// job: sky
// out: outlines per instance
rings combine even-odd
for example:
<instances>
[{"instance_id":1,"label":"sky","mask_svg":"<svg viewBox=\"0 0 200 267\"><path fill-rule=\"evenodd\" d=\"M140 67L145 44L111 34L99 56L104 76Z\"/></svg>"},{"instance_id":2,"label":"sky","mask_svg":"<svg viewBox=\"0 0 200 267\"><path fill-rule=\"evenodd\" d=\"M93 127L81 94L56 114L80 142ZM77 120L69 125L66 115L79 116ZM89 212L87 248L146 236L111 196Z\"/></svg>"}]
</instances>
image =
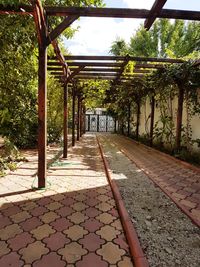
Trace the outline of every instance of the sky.
<instances>
[{"instance_id":1,"label":"sky","mask_svg":"<svg viewBox=\"0 0 200 267\"><path fill-rule=\"evenodd\" d=\"M131 37L140 25L145 20L139 19L125 19L103 18L91 18L83 17L73 23L72 27L80 27L78 31L74 35L73 39L64 41L65 45L70 53L74 55L109 55L110 48L113 42L119 37L123 38L128 43ZM155 0L104 0L106 7L124 8L128 8L151 9L151 8ZM168 0L164 7L165 8L172 9L193 10L200 11L200 0Z\"/></svg>"}]
</instances>

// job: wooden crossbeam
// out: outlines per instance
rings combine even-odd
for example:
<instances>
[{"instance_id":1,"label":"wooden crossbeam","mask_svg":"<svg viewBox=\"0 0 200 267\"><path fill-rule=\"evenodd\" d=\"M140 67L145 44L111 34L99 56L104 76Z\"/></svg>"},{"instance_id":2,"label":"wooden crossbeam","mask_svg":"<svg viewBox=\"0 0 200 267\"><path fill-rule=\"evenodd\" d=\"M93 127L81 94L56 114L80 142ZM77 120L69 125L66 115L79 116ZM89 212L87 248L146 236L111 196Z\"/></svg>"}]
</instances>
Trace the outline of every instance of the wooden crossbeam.
<instances>
[{"instance_id":1,"label":"wooden crossbeam","mask_svg":"<svg viewBox=\"0 0 200 267\"><path fill-rule=\"evenodd\" d=\"M100 77L107 76L115 76L116 78L117 74L115 73L110 72L106 73L101 73L95 72L97 73L91 72L86 73L88 72L83 72L78 75L85 76L95 76L99 77L102 76Z\"/></svg>"},{"instance_id":2,"label":"wooden crossbeam","mask_svg":"<svg viewBox=\"0 0 200 267\"><path fill-rule=\"evenodd\" d=\"M84 72L91 72L89 71L94 72L117 72L121 69L117 68L98 68L86 67L81 71ZM58 67L47 66L49 67L47 69L50 71L62 71L62 69ZM71 66L70 69L72 71L77 69L79 68Z\"/></svg>"},{"instance_id":3,"label":"wooden crossbeam","mask_svg":"<svg viewBox=\"0 0 200 267\"><path fill-rule=\"evenodd\" d=\"M164 68L164 65L162 64L137 64L133 67L136 69L142 69L140 68L145 69L157 69Z\"/></svg>"},{"instance_id":4,"label":"wooden crossbeam","mask_svg":"<svg viewBox=\"0 0 200 267\"><path fill-rule=\"evenodd\" d=\"M86 62L88 63L84 62L68 62L68 66L84 66L82 65L91 67L95 66L93 67L121 67L121 63L112 63L114 62L110 63L106 62L105 63L101 62ZM48 66L61 66L61 63L56 61L49 61L48 64Z\"/></svg>"},{"instance_id":5,"label":"wooden crossbeam","mask_svg":"<svg viewBox=\"0 0 200 267\"><path fill-rule=\"evenodd\" d=\"M163 58L143 57L137 57L128 55L126 56L87 56L71 55L67 55L69 56L64 56L65 58L65 60L94 60L111 61L125 61L128 57L129 61L148 62L156 62L173 63L183 63L184 61L180 59ZM52 57L51 57L50 59L56 59Z\"/></svg>"},{"instance_id":6,"label":"wooden crossbeam","mask_svg":"<svg viewBox=\"0 0 200 267\"><path fill-rule=\"evenodd\" d=\"M53 30L52 30L47 41L47 44L49 44L54 40L68 27L76 20L80 17L76 15L72 15L67 17Z\"/></svg>"},{"instance_id":7,"label":"wooden crossbeam","mask_svg":"<svg viewBox=\"0 0 200 267\"><path fill-rule=\"evenodd\" d=\"M150 29L155 20L158 16L160 13L160 12L167 1L168 0L155 0L155 1L149 13L149 15L147 19L146 19L144 23L144 27L148 30Z\"/></svg>"},{"instance_id":8,"label":"wooden crossbeam","mask_svg":"<svg viewBox=\"0 0 200 267\"><path fill-rule=\"evenodd\" d=\"M79 72L85 68L84 64L83 66L81 66L75 70L74 70L72 74L71 72L71 75L67 78L67 82L71 81Z\"/></svg>"},{"instance_id":9,"label":"wooden crossbeam","mask_svg":"<svg viewBox=\"0 0 200 267\"><path fill-rule=\"evenodd\" d=\"M149 19L151 11L143 9L139 9L109 8L103 8L81 7L64 7L46 6L45 9L48 16L65 16L75 15L79 16L98 17L126 18L140 18ZM200 12L198 11L177 10L173 9L162 9L156 18L182 19L185 20L195 20L200 21ZM17 6L11 5L4 6L0 4L0 14L20 14L24 15L33 13L33 9L31 6L21 5Z\"/></svg>"}]
</instances>

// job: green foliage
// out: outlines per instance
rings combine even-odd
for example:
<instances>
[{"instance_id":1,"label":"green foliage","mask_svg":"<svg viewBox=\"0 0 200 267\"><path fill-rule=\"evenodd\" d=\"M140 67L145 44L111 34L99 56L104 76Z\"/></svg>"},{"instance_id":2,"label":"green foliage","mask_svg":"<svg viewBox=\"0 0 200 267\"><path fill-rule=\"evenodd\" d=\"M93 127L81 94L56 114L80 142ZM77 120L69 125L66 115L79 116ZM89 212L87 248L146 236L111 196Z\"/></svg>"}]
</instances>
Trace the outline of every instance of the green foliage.
<instances>
[{"instance_id":1,"label":"green foliage","mask_svg":"<svg viewBox=\"0 0 200 267\"><path fill-rule=\"evenodd\" d=\"M63 88L60 83L50 76L48 76L47 84L48 88L48 93L47 100L48 98L47 107L47 124L48 128L47 131L48 139L48 143L56 142L59 141L62 134L63 124Z\"/></svg>"},{"instance_id":2,"label":"green foliage","mask_svg":"<svg viewBox=\"0 0 200 267\"><path fill-rule=\"evenodd\" d=\"M116 40L116 41L113 42L110 50L110 53L116 56L125 56L128 52L128 47L124 39L118 37Z\"/></svg>"},{"instance_id":3,"label":"green foliage","mask_svg":"<svg viewBox=\"0 0 200 267\"><path fill-rule=\"evenodd\" d=\"M7 137L16 145L20 147L33 146L36 144L37 127L36 90L36 85L37 71L36 66L37 62L36 57L36 51L35 46L36 42L34 32L34 25L32 20L28 17L24 18L16 16L10 16L8 17L3 17L0 26L0 51L1 55L0 60L0 121L1 126L0 129L0 134Z\"/></svg>"},{"instance_id":4,"label":"green foliage","mask_svg":"<svg viewBox=\"0 0 200 267\"><path fill-rule=\"evenodd\" d=\"M106 89L107 91L110 87L110 82L105 80L101 80L103 81L96 79L98 80L89 80L81 82L78 85L79 88L82 92L84 99L85 99L84 102L87 108L91 109L97 107L103 107L104 103Z\"/></svg>"}]
</instances>

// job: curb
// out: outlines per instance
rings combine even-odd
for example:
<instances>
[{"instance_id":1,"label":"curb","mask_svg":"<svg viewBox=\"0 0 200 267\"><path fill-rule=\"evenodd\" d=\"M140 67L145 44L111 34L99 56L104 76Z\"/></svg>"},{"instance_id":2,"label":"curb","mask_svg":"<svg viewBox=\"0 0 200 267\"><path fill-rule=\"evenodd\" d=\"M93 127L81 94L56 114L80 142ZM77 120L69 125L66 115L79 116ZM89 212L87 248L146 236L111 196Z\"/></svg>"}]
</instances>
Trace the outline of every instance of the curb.
<instances>
[{"instance_id":1,"label":"curb","mask_svg":"<svg viewBox=\"0 0 200 267\"><path fill-rule=\"evenodd\" d=\"M135 267L149 267L149 264L145 255L141 247L137 234L130 217L126 209L122 198L118 187L116 182L112 179L110 174L109 169L108 163L104 155L102 147L97 136L96 137L97 141L100 152L104 166L105 171L107 178L112 190L114 197L119 213L120 217L125 233L130 249L130 252L135 265Z\"/></svg>"},{"instance_id":2,"label":"curb","mask_svg":"<svg viewBox=\"0 0 200 267\"><path fill-rule=\"evenodd\" d=\"M191 213L186 209L170 194L157 182L154 179L144 168L139 165L141 164L136 163L125 151L117 146L115 142L112 141L123 154L139 168L145 173L156 186L160 188L160 190L164 192L176 205L181 211L187 215L192 222L194 224L198 227L200 227L200 222L199 220L192 217L191 218ZM147 147L145 145L139 143L139 145L140 145ZM173 157L169 155L170 158L173 159L174 159ZM165 156L165 153L161 152L159 153L163 153ZM138 142L133 141L136 143ZM155 151L157 151L156 149Z\"/></svg>"}]
</instances>

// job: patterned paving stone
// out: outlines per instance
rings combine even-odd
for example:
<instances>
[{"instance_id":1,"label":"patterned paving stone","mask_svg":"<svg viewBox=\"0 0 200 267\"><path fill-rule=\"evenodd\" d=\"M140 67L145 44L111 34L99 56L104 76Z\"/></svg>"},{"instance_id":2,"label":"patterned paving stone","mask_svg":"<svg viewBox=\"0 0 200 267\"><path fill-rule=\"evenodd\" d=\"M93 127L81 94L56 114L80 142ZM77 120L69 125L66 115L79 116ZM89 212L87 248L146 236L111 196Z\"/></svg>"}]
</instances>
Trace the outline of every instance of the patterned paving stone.
<instances>
[{"instance_id":1,"label":"patterned paving stone","mask_svg":"<svg viewBox=\"0 0 200 267\"><path fill-rule=\"evenodd\" d=\"M81 245L76 242L71 242L71 243L67 245L63 248L58 251L59 254L62 255L62 259L67 261L69 263L74 263L81 259L82 256L87 254L87 250L84 249Z\"/></svg>"},{"instance_id":2,"label":"patterned paving stone","mask_svg":"<svg viewBox=\"0 0 200 267\"><path fill-rule=\"evenodd\" d=\"M41 260L36 261L33 265L33 267L42 267L46 266L51 267L64 267L66 266L66 262L61 259L61 255L60 257L57 253L53 252L51 252L50 254L42 256Z\"/></svg>"},{"instance_id":3,"label":"patterned paving stone","mask_svg":"<svg viewBox=\"0 0 200 267\"><path fill-rule=\"evenodd\" d=\"M29 162L25 163L25 167L19 170L19 175L2 178L0 181L0 194L14 192L14 194L4 198L0 199L0 267L41 267L91 267L115 267L119 266L129 267L129 251L123 242L126 242L118 220L119 216L114 202L112 193L105 176L102 163L97 145L94 136L90 138L84 138L69 154L69 159L61 162L66 163L73 162L74 165L70 164L63 166L50 169L48 178L51 183L51 187L43 190L28 191L22 194L18 194L17 191L30 190L33 179L31 176L37 169L37 157L34 158L29 155ZM30 162L34 159L34 163Z\"/></svg>"},{"instance_id":4,"label":"patterned paving stone","mask_svg":"<svg viewBox=\"0 0 200 267\"><path fill-rule=\"evenodd\" d=\"M4 255L9 253L11 251L8 247L8 244L4 241L0 241L0 258Z\"/></svg>"},{"instance_id":5,"label":"patterned paving stone","mask_svg":"<svg viewBox=\"0 0 200 267\"><path fill-rule=\"evenodd\" d=\"M14 223L19 223L26 220L27 219L31 217L31 216L27 211L23 211L21 212L20 212L11 216L10 217Z\"/></svg>"},{"instance_id":6,"label":"patterned paving stone","mask_svg":"<svg viewBox=\"0 0 200 267\"><path fill-rule=\"evenodd\" d=\"M88 216L88 217L93 218L99 215L101 212L97 209L93 207L90 207L83 212L83 213Z\"/></svg>"},{"instance_id":7,"label":"patterned paving stone","mask_svg":"<svg viewBox=\"0 0 200 267\"><path fill-rule=\"evenodd\" d=\"M21 210L18 206L12 206L4 210L3 211L4 216L9 216L17 214L17 213L22 211Z\"/></svg>"},{"instance_id":8,"label":"patterned paving stone","mask_svg":"<svg viewBox=\"0 0 200 267\"><path fill-rule=\"evenodd\" d=\"M37 219L39 218L33 217L29 219L24 222L20 223L21 228L25 231L30 231L36 228L41 225L42 225L42 224L41 220Z\"/></svg>"},{"instance_id":9,"label":"patterned paving stone","mask_svg":"<svg viewBox=\"0 0 200 267\"><path fill-rule=\"evenodd\" d=\"M77 211L82 211L86 209L87 207L88 209L88 206L82 202L76 202L76 203L72 205L72 208Z\"/></svg>"},{"instance_id":10,"label":"patterned paving stone","mask_svg":"<svg viewBox=\"0 0 200 267\"><path fill-rule=\"evenodd\" d=\"M85 202L88 206L93 207L100 203L100 201L98 199L94 198L88 198Z\"/></svg>"},{"instance_id":11,"label":"patterned paving stone","mask_svg":"<svg viewBox=\"0 0 200 267\"><path fill-rule=\"evenodd\" d=\"M24 263L21 259L20 261L20 256L15 252L11 252L11 253L4 256L0 259L0 266L5 267L19 267L24 266Z\"/></svg>"},{"instance_id":12,"label":"patterned paving stone","mask_svg":"<svg viewBox=\"0 0 200 267\"><path fill-rule=\"evenodd\" d=\"M37 216L42 215L47 212L48 212L48 209L42 206L38 206L40 207L37 207L29 211L29 214L30 212L33 216Z\"/></svg>"},{"instance_id":13,"label":"patterned paving stone","mask_svg":"<svg viewBox=\"0 0 200 267\"><path fill-rule=\"evenodd\" d=\"M57 231L61 231L66 230L71 226L73 225L68 219L64 218L60 218L56 220L50 224L53 228L54 229Z\"/></svg>"},{"instance_id":14,"label":"patterned paving stone","mask_svg":"<svg viewBox=\"0 0 200 267\"><path fill-rule=\"evenodd\" d=\"M95 263L95 267L107 267L109 266L107 262L103 261L100 256L99 256L94 253L91 253L85 256L82 257L84 258L75 265L78 267L94 267L94 263ZM125 267L125 265L123 266Z\"/></svg>"},{"instance_id":15,"label":"patterned paving stone","mask_svg":"<svg viewBox=\"0 0 200 267\"><path fill-rule=\"evenodd\" d=\"M44 225L39 226L35 229L31 231L31 235L32 233L33 235L37 240L41 240L46 237L47 237L51 234L55 232L55 231L51 226L47 224L42 224Z\"/></svg>"},{"instance_id":16,"label":"patterned paving stone","mask_svg":"<svg viewBox=\"0 0 200 267\"><path fill-rule=\"evenodd\" d=\"M89 232L83 228L84 227L77 225L73 225L75 226L68 227L70 228L64 231L64 232L67 236L68 237L72 240L75 241L81 238Z\"/></svg>"},{"instance_id":17,"label":"patterned paving stone","mask_svg":"<svg viewBox=\"0 0 200 267\"><path fill-rule=\"evenodd\" d=\"M3 217L5 216L0 215L0 229L4 228L4 227L9 225L13 223L12 222L8 217Z\"/></svg>"},{"instance_id":18,"label":"patterned paving stone","mask_svg":"<svg viewBox=\"0 0 200 267\"><path fill-rule=\"evenodd\" d=\"M47 197L42 197L44 198L40 198L37 202L38 205L43 206L44 206L52 202L52 200L51 199Z\"/></svg>"},{"instance_id":19,"label":"patterned paving stone","mask_svg":"<svg viewBox=\"0 0 200 267\"><path fill-rule=\"evenodd\" d=\"M63 247L65 246L63 245L70 243L70 240L63 234L59 232L55 232L57 233L50 235L47 239L46 237L43 241L51 251L55 251Z\"/></svg>"},{"instance_id":20,"label":"patterned paving stone","mask_svg":"<svg viewBox=\"0 0 200 267\"><path fill-rule=\"evenodd\" d=\"M87 219L88 219L88 216L86 216L81 212L74 212L72 215L68 216L68 219L72 222L76 224L79 224L83 222Z\"/></svg>"},{"instance_id":21,"label":"patterned paving stone","mask_svg":"<svg viewBox=\"0 0 200 267\"><path fill-rule=\"evenodd\" d=\"M128 252L129 251L129 247L125 239L125 236L121 234L122 235L120 235L115 239L112 241L116 244L118 244L121 249L123 249Z\"/></svg>"},{"instance_id":22,"label":"patterned paving stone","mask_svg":"<svg viewBox=\"0 0 200 267\"><path fill-rule=\"evenodd\" d=\"M59 218L59 217L56 213L51 211L52 212L48 212L43 215L39 217L41 221L47 224L52 222Z\"/></svg>"},{"instance_id":23,"label":"patterned paving stone","mask_svg":"<svg viewBox=\"0 0 200 267\"><path fill-rule=\"evenodd\" d=\"M63 207L56 211L57 214L63 217L67 217L73 213L74 211L72 208L68 207Z\"/></svg>"},{"instance_id":24,"label":"patterned paving stone","mask_svg":"<svg viewBox=\"0 0 200 267\"><path fill-rule=\"evenodd\" d=\"M133 264L130 258L124 256L122 262L121 260L118 264L118 267L132 267L133 265Z\"/></svg>"},{"instance_id":25,"label":"patterned paving stone","mask_svg":"<svg viewBox=\"0 0 200 267\"><path fill-rule=\"evenodd\" d=\"M115 220L112 224L111 222L111 226L115 227L117 230L122 231L123 231L123 228L120 220Z\"/></svg>"},{"instance_id":26,"label":"patterned paving stone","mask_svg":"<svg viewBox=\"0 0 200 267\"><path fill-rule=\"evenodd\" d=\"M26 232L24 232L20 234L13 238L8 240L9 245L12 250L15 251L16 251L27 246L29 244L33 242L34 242L34 240L30 234Z\"/></svg>"},{"instance_id":27,"label":"patterned paving stone","mask_svg":"<svg viewBox=\"0 0 200 267\"><path fill-rule=\"evenodd\" d=\"M52 211L58 210L59 208L63 207L63 204L60 203L56 201L57 202L52 202L44 206L46 207L46 208Z\"/></svg>"},{"instance_id":28,"label":"patterned paving stone","mask_svg":"<svg viewBox=\"0 0 200 267\"><path fill-rule=\"evenodd\" d=\"M101 236L101 238L102 238L108 241L112 241L113 239L117 237L118 233L119 234L121 233L113 227L109 225L104 225L106 226L103 226L100 230L96 231L97 234Z\"/></svg>"},{"instance_id":29,"label":"patterned paving stone","mask_svg":"<svg viewBox=\"0 0 200 267\"><path fill-rule=\"evenodd\" d=\"M6 227L5 228L0 230L0 239L3 240L7 240L14 237L18 234L22 232L22 231L19 225L17 224L14 224L10 225Z\"/></svg>"},{"instance_id":30,"label":"patterned paving stone","mask_svg":"<svg viewBox=\"0 0 200 267\"><path fill-rule=\"evenodd\" d=\"M101 223L97 220L93 218L91 218L89 219L83 223L81 225L87 230L91 232L94 232L101 228L103 225L102 223Z\"/></svg>"},{"instance_id":31,"label":"patterned paving stone","mask_svg":"<svg viewBox=\"0 0 200 267\"><path fill-rule=\"evenodd\" d=\"M103 213L96 217L96 219L97 219L104 224L111 224L116 218L110 214L108 213Z\"/></svg>"},{"instance_id":32,"label":"patterned paving stone","mask_svg":"<svg viewBox=\"0 0 200 267\"><path fill-rule=\"evenodd\" d=\"M76 203L76 200L70 197L67 197L60 201L60 203L61 203L65 206L71 207L70 206L75 203Z\"/></svg>"},{"instance_id":33,"label":"patterned paving stone","mask_svg":"<svg viewBox=\"0 0 200 267\"><path fill-rule=\"evenodd\" d=\"M42 255L47 254L49 251L49 249L45 247L45 246L41 241L37 241L33 243L28 245L27 247L20 250L19 251L19 252L22 256L22 258L26 263L30 264L34 262L36 260L40 259Z\"/></svg>"},{"instance_id":34,"label":"patterned paving stone","mask_svg":"<svg viewBox=\"0 0 200 267\"><path fill-rule=\"evenodd\" d=\"M79 240L79 243L83 245L83 247L92 252L93 252L100 248L102 244L104 244L106 241L105 240L100 238L99 236L94 233L90 233L83 238L84 239Z\"/></svg>"},{"instance_id":35,"label":"patterned paving stone","mask_svg":"<svg viewBox=\"0 0 200 267\"><path fill-rule=\"evenodd\" d=\"M101 249L97 250L97 254L102 256L104 260L108 261L111 264L115 264L122 259L121 256L125 254L125 251L121 249L116 245L115 245L111 242L109 242L104 245L103 245Z\"/></svg>"}]
</instances>

